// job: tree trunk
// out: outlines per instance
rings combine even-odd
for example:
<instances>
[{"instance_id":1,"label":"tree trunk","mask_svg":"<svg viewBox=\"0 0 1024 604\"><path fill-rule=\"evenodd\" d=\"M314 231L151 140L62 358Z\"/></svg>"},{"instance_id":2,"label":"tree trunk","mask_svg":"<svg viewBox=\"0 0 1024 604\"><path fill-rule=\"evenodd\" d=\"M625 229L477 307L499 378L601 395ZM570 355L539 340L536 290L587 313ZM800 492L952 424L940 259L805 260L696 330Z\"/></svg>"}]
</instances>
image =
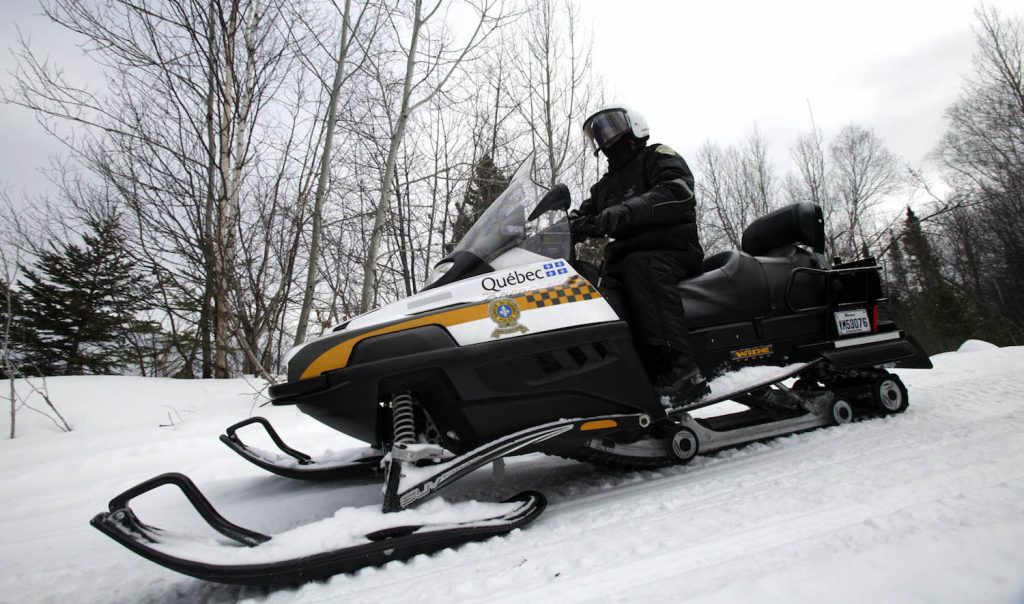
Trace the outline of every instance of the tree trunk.
<instances>
[{"instance_id":1,"label":"tree trunk","mask_svg":"<svg viewBox=\"0 0 1024 604\"><path fill-rule=\"evenodd\" d=\"M401 108L396 126L392 134L382 179L381 188L366 256L363 267L363 282L360 301L360 312L367 312L373 303L376 283L376 266L383 226L387 211L392 187L397 155L402 143L410 114L410 102L416 63L416 56L418 41L422 24L420 20L422 1L416 0L415 4L413 25L404 78Z\"/></svg>"},{"instance_id":2,"label":"tree trunk","mask_svg":"<svg viewBox=\"0 0 1024 604\"><path fill-rule=\"evenodd\" d=\"M202 232L204 241L203 252L206 271L199 323L199 335L202 349L201 374L203 378L213 378L213 365L211 339L211 324L214 312L213 290L217 271L215 259L213 229L216 192L217 141L214 122L215 100L215 82L216 30L215 26L216 18L213 4L211 1L208 16L208 67L206 128L207 144L207 191Z\"/></svg>"},{"instance_id":3,"label":"tree trunk","mask_svg":"<svg viewBox=\"0 0 1024 604\"><path fill-rule=\"evenodd\" d=\"M341 40L335 73L328 107L324 147L320 162L318 182L314 198L313 220L305 289L295 339L295 345L301 344L306 338L307 328L316 282L316 269L319 261L323 219L322 212L329 177L330 163L336 122L338 99L344 76L344 68L348 51L349 21L351 0L346 0L344 9Z\"/></svg>"}]
</instances>

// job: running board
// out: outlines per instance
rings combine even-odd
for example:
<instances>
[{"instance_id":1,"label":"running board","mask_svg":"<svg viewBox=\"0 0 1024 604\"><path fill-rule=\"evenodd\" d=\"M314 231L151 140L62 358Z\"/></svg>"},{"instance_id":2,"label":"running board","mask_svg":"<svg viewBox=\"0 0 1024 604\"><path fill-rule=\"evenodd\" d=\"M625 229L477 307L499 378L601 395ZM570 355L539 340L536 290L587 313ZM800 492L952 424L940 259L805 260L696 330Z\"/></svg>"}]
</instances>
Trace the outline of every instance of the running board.
<instances>
[{"instance_id":1,"label":"running board","mask_svg":"<svg viewBox=\"0 0 1024 604\"><path fill-rule=\"evenodd\" d=\"M679 406L666 409L667 416L671 417L734 399L738 397L759 389L768 387L791 378L808 369L822 362L824 358L820 357L812 361L802 364L791 370L771 378L724 394L698 400Z\"/></svg>"},{"instance_id":2,"label":"running board","mask_svg":"<svg viewBox=\"0 0 1024 604\"><path fill-rule=\"evenodd\" d=\"M335 458L323 457L315 458L305 453L292 448L285 443L266 418L255 416L228 427L220 438L222 442L244 459L272 473L289 478L314 481L325 481L375 476L383 473L381 463L383 456L368 449L358 457ZM237 429L257 423L262 426L279 450L280 454L264 451L246 444L237 436Z\"/></svg>"}]
</instances>

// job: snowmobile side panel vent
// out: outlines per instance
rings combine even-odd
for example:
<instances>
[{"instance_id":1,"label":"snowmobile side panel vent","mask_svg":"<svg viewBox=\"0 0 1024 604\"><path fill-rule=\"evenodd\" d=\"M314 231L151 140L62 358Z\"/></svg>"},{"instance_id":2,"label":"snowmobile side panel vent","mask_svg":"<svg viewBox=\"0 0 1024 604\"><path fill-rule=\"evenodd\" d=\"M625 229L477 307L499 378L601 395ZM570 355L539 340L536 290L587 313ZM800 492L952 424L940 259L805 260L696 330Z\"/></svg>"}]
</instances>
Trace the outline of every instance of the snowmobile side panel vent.
<instances>
[{"instance_id":1,"label":"snowmobile side panel vent","mask_svg":"<svg viewBox=\"0 0 1024 604\"><path fill-rule=\"evenodd\" d=\"M577 367L582 367L588 362L588 358L581 347L575 346L570 346L566 351L575 363Z\"/></svg>"},{"instance_id":2,"label":"snowmobile side panel vent","mask_svg":"<svg viewBox=\"0 0 1024 604\"><path fill-rule=\"evenodd\" d=\"M545 374L553 374L562 370L563 368L562 364L558 361L552 353L543 353L535 357L541 370Z\"/></svg>"},{"instance_id":3,"label":"snowmobile side panel vent","mask_svg":"<svg viewBox=\"0 0 1024 604\"><path fill-rule=\"evenodd\" d=\"M595 342L569 346L564 349L544 351L531 356L510 361L510 365L516 369L516 373L534 383L540 381L546 381L548 377L556 378L566 373L587 370L606 363L613 356L607 344L600 342Z\"/></svg>"}]
</instances>

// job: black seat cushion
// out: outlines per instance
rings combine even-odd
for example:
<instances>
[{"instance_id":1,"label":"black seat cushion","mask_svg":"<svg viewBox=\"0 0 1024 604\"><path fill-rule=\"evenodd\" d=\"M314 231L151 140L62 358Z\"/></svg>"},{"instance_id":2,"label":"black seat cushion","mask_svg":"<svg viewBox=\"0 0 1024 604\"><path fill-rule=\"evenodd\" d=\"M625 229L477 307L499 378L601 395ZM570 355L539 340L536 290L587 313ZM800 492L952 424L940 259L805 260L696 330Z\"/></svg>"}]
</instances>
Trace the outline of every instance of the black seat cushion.
<instances>
[{"instance_id":1,"label":"black seat cushion","mask_svg":"<svg viewBox=\"0 0 1024 604\"><path fill-rule=\"evenodd\" d=\"M730 250L713 255L704 261L703 273L680 282L678 286L682 294L687 321L691 329L705 326L749 320L754 317L766 315L770 307L770 298L764 273L759 262L746 253Z\"/></svg>"}]
</instances>

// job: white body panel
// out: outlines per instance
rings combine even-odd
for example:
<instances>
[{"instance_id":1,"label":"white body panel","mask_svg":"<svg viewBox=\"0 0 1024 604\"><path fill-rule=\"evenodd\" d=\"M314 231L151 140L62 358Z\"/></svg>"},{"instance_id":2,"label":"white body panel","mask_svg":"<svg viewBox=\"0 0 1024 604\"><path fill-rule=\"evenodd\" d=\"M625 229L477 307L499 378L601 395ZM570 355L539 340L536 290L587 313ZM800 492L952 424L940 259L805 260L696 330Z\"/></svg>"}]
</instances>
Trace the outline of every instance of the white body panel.
<instances>
[{"instance_id":1,"label":"white body panel","mask_svg":"<svg viewBox=\"0 0 1024 604\"><path fill-rule=\"evenodd\" d=\"M358 329L391 322L450 306L472 303L488 303L494 300L513 298L526 292L562 286L571 278L583 279L565 260L549 259L519 248L515 248L501 256L502 264L517 259L532 261L526 264L505 268L416 294L352 319L345 329ZM619 320L617 315L602 297L597 298L522 310L517 324L527 329L514 333L505 333L495 336L496 322L489 317L446 327L460 346L513 337L517 337L574 326Z\"/></svg>"}]
</instances>

